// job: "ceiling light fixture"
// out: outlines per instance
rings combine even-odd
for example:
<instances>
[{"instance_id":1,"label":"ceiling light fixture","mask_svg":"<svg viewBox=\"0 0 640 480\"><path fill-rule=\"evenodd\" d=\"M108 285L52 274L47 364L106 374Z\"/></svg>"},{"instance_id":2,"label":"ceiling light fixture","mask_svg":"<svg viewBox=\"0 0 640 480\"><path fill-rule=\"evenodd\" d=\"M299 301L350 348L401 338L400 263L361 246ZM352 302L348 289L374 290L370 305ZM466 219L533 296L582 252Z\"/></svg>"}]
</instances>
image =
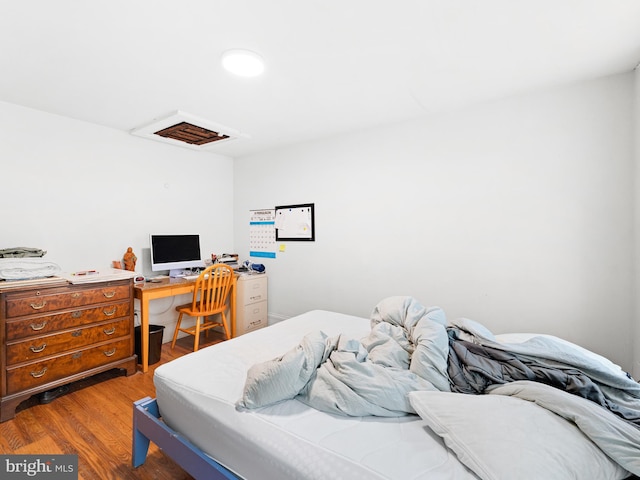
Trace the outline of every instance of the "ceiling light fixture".
<instances>
[{"instance_id":1,"label":"ceiling light fixture","mask_svg":"<svg viewBox=\"0 0 640 480\"><path fill-rule=\"evenodd\" d=\"M236 75L248 77L258 76L263 73L265 67L263 58L258 54L250 50L238 49L234 49L223 52L222 59L222 66L228 71Z\"/></svg>"}]
</instances>

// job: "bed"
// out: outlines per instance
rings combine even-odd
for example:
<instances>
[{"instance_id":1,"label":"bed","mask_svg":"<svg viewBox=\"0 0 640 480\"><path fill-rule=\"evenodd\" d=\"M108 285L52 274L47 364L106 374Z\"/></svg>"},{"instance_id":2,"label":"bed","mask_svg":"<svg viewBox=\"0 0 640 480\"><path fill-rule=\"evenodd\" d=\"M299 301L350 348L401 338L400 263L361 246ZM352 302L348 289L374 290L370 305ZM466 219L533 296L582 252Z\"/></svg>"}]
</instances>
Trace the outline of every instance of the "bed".
<instances>
[{"instance_id":1,"label":"bed","mask_svg":"<svg viewBox=\"0 0 640 480\"><path fill-rule=\"evenodd\" d=\"M248 480L355 479L430 479L579 478L622 479L640 473L640 428L592 402L546 385L527 381L515 381L492 386L484 395L469 395L429 388L409 393L409 413L357 416L315 407L301 397L269 399L264 406L247 401L249 379L256 366L281 366L286 352L299 351L302 338L321 330L328 338L362 339L372 332L372 320L329 311L316 310L198 351L158 367L154 374L157 399L144 398L134 404L133 466L143 464L149 440L154 442L196 478L240 478ZM560 340L561 351L570 350L596 370L595 374L613 378L631 392L626 407L640 415L640 387L618 367L602 357ZM494 344L525 345L533 336L516 334L492 337ZM408 297L393 297L390 302L407 310L407 302L416 302ZM288 388L270 377L265 382L279 391ZM435 347L427 341L427 349Z\"/></svg>"}]
</instances>

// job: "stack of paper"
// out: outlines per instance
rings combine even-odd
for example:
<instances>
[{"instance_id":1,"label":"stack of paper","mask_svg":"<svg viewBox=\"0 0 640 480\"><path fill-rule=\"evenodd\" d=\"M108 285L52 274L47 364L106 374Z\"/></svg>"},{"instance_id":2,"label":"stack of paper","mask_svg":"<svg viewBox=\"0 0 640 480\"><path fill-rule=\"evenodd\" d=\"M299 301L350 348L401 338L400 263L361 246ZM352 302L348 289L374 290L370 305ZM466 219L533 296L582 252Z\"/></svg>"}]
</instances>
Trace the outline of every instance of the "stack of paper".
<instances>
[{"instance_id":1,"label":"stack of paper","mask_svg":"<svg viewBox=\"0 0 640 480\"><path fill-rule=\"evenodd\" d=\"M97 270L88 270L72 272L65 272L59 275L64 279L73 284L91 283L116 280L133 278L136 274L136 272L126 270L109 268Z\"/></svg>"}]
</instances>

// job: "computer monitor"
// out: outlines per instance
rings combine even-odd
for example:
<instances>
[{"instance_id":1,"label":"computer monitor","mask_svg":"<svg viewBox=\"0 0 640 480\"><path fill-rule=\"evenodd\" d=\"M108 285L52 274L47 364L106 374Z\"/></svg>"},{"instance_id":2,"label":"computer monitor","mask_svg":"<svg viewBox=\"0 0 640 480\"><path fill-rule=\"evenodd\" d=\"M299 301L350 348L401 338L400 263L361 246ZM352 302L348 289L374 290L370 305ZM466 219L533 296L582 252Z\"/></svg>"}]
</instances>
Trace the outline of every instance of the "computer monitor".
<instances>
[{"instance_id":1,"label":"computer monitor","mask_svg":"<svg viewBox=\"0 0 640 480\"><path fill-rule=\"evenodd\" d=\"M199 235L195 234L170 234L166 235L150 234L150 243L151 270L155 272L170 270L170 276L175 277L183 275L185 269L194 268L200 268L205 266L201 256L200 243Z\"/></svg>"}]
</instances>

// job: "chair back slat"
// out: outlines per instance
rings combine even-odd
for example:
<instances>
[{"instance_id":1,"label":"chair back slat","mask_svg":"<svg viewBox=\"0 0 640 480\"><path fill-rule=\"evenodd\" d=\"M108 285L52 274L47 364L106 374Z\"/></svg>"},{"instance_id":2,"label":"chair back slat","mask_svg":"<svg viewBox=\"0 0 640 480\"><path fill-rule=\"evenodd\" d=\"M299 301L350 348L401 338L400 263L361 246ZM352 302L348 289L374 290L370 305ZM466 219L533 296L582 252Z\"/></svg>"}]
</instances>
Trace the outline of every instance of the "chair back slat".
<instances>
[{"instance_id":1,"label":"chair back slat","mask_svg":"<svg viewBox=\"0 0 640 480\"><path fill-rule=\"evenodd\" d=\"M234 273L232 268L225 264L215 264L203 270L196 281L192 306L192 310L204 316L209 312L214 312L219 311L225 307L232 285Z\"/></svg>"}]
</instances>

